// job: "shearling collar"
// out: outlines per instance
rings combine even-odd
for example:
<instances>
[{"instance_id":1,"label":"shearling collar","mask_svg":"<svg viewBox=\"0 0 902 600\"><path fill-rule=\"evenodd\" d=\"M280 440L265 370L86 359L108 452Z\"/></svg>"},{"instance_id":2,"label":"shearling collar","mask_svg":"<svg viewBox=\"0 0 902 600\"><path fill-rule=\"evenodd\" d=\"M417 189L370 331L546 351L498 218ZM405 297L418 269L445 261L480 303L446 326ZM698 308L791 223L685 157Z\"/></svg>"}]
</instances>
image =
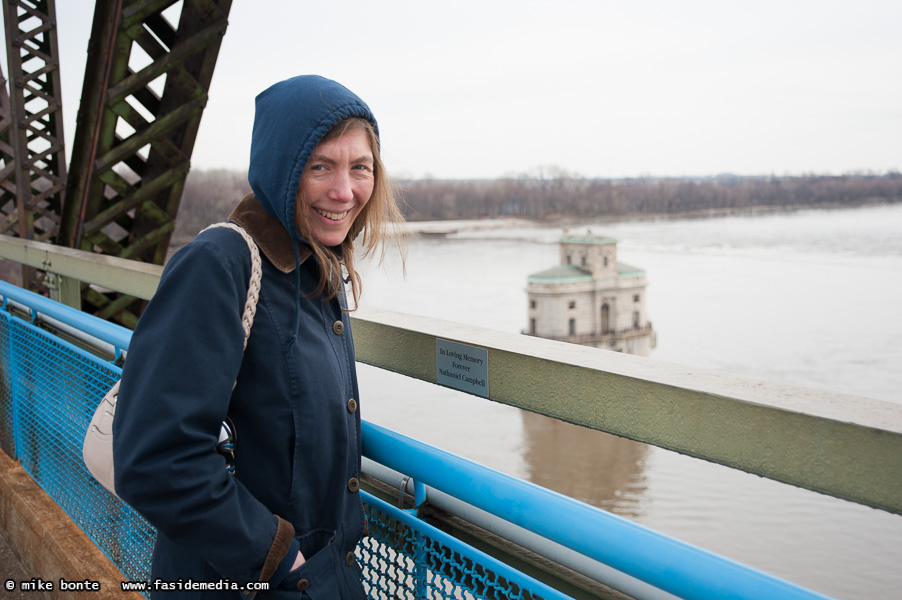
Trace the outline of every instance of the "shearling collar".
<instances>
[{"instance_id":1,"label":"shearling collar","mask_svg":"<svg viewBox=\"0 0 902 600\"><path fill-rule=\"evenodd\" d=\"M277 219L268 214L252 192L242 199L229 216L229 220L243 227L255 241L260 249L279 270L285 273L291 273L296 267L295 261L294 242L285 228ZM311 249L303 244L299 244L299 262L304 262L312 253Z\"/></svg>"}]
</instances>

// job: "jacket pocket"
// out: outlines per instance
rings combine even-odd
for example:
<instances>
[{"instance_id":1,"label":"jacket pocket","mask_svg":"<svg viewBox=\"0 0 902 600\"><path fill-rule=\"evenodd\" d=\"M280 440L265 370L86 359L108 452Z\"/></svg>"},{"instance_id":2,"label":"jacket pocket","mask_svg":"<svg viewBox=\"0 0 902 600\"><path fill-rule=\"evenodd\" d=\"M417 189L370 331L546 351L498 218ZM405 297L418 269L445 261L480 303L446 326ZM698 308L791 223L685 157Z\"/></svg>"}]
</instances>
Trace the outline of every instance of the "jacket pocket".
<instances>
[{"instance_id":1,"label":"jacket pocket","mask_svg":"<svg viewBox=\"0 0 902 600\"><path fill-rule=\"evenodd\" d=\"M327 545L308 558L305 563L290 575L296 589L302 593L301 598L316 600L337 600L343 597L337 564L335 548L330 544L334 535L328 539Z\"/></svg>"},{"instance_id":2,"label":"jacket pocket","mask_svg":"<svg viewBox=\"0 0 902 600\"><path fill-rule=\"evenodd\" d=\"M329 529L323 528L313 530L296 537L299 543L300 551L308 562L315 556L329 546L335 537L337 531Z\"/></svg>"}]
</instances>

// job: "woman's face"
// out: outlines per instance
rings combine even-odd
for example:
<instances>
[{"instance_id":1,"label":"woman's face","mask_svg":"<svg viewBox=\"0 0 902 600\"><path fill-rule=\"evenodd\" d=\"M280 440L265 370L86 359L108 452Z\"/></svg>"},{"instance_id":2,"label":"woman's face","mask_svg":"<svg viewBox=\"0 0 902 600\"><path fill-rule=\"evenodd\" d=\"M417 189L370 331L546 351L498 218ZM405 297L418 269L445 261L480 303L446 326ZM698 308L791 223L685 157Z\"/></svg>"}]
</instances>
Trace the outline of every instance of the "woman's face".
<instances>
[{"instance_id":1,"label":"woman's face","mask_svg":"<svg viewBox=\"0 0 902 600\"><path fill-rule=\"evenodd\" d=\"M371 197L374 187L374 158L367 131L361 128L347 130L341 137L319 143L314 150L302 174L298 199L299 228L324 246L338 246L344 241L352 224ZM300 227L302 218L306 223L306 228Z\"/></svg>"}]
</instances>

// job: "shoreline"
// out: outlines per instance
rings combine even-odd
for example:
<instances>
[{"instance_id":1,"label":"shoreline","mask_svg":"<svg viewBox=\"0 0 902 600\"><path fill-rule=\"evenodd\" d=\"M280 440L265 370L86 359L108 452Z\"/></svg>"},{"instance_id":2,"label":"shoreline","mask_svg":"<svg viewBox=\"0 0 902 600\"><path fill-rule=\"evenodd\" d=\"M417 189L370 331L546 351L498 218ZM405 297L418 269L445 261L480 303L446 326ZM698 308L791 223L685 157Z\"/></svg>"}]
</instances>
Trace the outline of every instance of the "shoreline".
<instances>
[{"instance_id":1,"label":"shoreline","mask_svg":"<svg viewBox=\"0 0 902 600\"><path fill-rule=\"evenodd\" d=\"M570 217L561 215L540 219L531 219L520 217L481 217L440 220L405 221L403 225L404 233L409 234L432 237L452 235L461 231L487 231L504 229L546 227L577 227L587 225L639 222L711 219L738 216L753 217L809 211L823 211L868 208L879 206L894 206L895 202L865 202L852 205L835 203L807 204L798 204L783 206L759 206L735 208L713 208L675 213L634 213L618 215L601 215L581 217Z\"/></svg>"}]
</instances>

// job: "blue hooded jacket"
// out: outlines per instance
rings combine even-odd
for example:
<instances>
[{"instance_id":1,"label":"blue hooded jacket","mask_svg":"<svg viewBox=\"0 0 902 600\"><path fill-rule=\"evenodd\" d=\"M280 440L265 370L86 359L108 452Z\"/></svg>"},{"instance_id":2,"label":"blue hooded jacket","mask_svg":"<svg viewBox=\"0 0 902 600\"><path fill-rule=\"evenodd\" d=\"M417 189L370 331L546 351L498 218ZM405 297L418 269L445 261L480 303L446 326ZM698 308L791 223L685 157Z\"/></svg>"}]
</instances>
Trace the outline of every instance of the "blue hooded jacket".
<instances>
[{"instance_id":1,"label":"blue hooded jacket","mask_svg":"<svg viewBox=\"0 0 902 600\"><path fill-rule=\"evenodd\" d=\"M177 581L227 582L229 588L256 581L271 583L259 598L297 598L304 589L311 597L363 599L364 595L354 551L366 527L359 492L361 442L359 404L353 342L343 294L330 298L314 295L321 267L297 229L294 216L296 192L307 160L323 136L340 120L354 116L376 122L368 106L343 86L318 76L300 76L278 83L257 96L249 172L252 193L242 200L229 218L250 233L261 251L263 276L254 324L244 353L241 321L251 269L249 250L240 235L223 227L205 231L175 254L165 268L159 288L135 328L124 368L114 427L116 491L157 529L152 569L153 593L195 598L196 592L183 589ZM236 428L235 477L226 472L225 458L215 451L220 424L227 414ZM203 598L249 598L255 594L249 590L220 590ZM308 562L288 573L299 549Z\"/></svg>"}]
</instances>

